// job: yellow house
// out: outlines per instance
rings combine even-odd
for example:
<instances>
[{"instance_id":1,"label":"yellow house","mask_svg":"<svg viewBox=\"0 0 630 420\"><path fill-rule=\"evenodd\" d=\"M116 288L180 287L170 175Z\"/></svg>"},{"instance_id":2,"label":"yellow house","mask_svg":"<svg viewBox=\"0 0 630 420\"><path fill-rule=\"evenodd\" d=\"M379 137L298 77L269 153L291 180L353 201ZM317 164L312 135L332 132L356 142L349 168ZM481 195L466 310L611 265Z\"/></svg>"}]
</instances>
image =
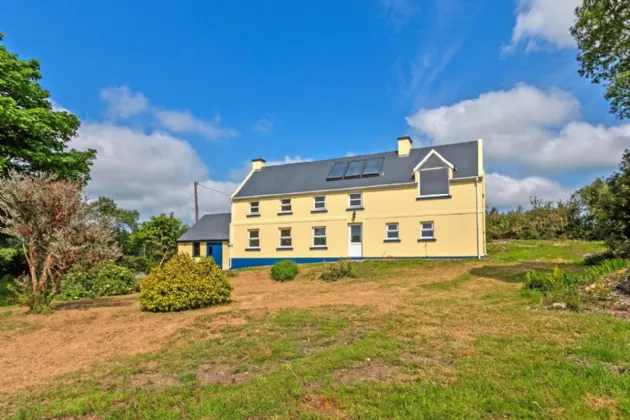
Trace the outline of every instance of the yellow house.
<instances>
[{"instance_id":1,"label":"yellow house","mask_svg":"<svg viewBox=\"0 0 630 420\"><path fill-rule=\"evenodd\" d=\"M252 160L252 170L232 196L229 244L223 251L223 261L229 255L229 262L223 264L224 268L239 268L274 264L277 260L290 259L300 263L331 261L342 259L425 258L482 258L486 256L485 221L485 187L482 140L477 141L412 149L412 141L407 135L398 138L397 151L327 160L268 166L259 158ZM181 241L182 250L188 249L190 241Z\"/></svg>"}]
</instances>

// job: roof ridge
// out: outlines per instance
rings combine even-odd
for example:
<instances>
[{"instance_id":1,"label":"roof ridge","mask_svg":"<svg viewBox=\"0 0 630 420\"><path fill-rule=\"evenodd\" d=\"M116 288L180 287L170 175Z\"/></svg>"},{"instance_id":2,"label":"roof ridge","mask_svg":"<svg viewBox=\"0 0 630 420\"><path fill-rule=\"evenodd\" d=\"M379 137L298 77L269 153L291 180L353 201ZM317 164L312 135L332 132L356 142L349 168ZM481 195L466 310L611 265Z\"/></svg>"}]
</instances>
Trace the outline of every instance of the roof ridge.
<instances>
[{"instance_id":1,"label":"roof ridge","mask_svg":"<svg viewBox=\"0 0 630 420\"><path fill-rule=\"evenodd\" d=\"M229 215L232 213L230 212L223 212L221 213L207 213L203 214L203 216L201 217L216 215Z\"/></svg>"},{"instance_id":2,"label":"roof ridge","mask_svg":"<svg viewBox=\"0 0 630 420\"><path fill-rule=\"evenodd\" d=\"M389 150L389 151L369 153L360 155L331 158L316 160L312 160L296 162L290 162L278 164L271 165L263 167L263 170L276 167L283 167L291 165L314 163L328 162L329 161L358 160L372 156L379 155L383 155L391 153L397 154L397 150ZM433 149L437 147L441 147L472 143L475 143L479 140L473 140L464 142L450 143L435 145L429 145L421 147L412 148L411 150Z\"/></svg>"}]
</instances>

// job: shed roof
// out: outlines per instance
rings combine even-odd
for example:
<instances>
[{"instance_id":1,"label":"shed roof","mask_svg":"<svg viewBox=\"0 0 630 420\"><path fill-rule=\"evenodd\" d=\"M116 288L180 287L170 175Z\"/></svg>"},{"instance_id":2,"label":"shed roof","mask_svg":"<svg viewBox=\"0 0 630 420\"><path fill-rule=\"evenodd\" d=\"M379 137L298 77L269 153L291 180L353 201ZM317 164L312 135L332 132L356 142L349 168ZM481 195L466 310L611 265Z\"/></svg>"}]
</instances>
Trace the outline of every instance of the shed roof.
<instances>
[{"instance_id":1,"label":"shed roof","mask_svg":"<svg viewBox=\"0 0 630 420\"><path fill-rule=\"evenodd\" d=\"M231 219L231 213L221 213L219 214L209 214L205 215L177 240L178 242L201 241L210 241L229 240L229 227Z\"/></svg>"},{"instance_id":2,"label":"shed roof","mask_svg":"<svg viewBox=\"0 0 630 420\"><path fill-rule=\"evenodd\" d=\"M334 159L269 166L254 172L233 198L241 198L271 195L291 194L353 188L372 187L408 183L413 182L413 169L420 162L433 150L437 152L456 167L452 178L463 178L477 176L479 172L478 163L478 141L468 142L412 149L408 157L399 157L396 151ZM327 175L335 162L348 162L356 160L377 158L383 157L384 161L380 176L347 179L327 180Z\"/></svg>"}]
</instances>

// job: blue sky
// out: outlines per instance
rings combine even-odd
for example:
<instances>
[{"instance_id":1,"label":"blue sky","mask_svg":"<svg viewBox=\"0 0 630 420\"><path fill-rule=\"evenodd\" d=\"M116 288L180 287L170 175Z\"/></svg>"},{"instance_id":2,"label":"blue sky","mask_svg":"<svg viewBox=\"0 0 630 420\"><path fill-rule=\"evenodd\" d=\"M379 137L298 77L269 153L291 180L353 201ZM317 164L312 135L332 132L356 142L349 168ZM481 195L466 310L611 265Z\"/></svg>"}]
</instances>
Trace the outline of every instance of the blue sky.
<instances>
[{"instance_id":1,"label":"blue sky","mask_svg":"<svg viewBox=\"0 0 630 420\"><path fill-rule=\"evenodd\" d=\"M144 216L170 210L189 220L192 216L191 183L196 180L227 193L233 190L249 167L251 158L261 155L272 164L392 150L399 135L408 132L419 146L485 138L489 203L506 208L526 202L532 194L547 198L565 197L572 189L614 169L624 147L630 147L630 126L610 115L600 88L577 76L576 49L568 31L577 0L448 0L244 1L223 2L111 1L105 4L81 1L41 2L36 9L21 1L4 4L0 25L8 48L23 57L41 60L44 86L49 89L56 106L77 113L84 124L72 147L94 147L100 150L88 190L91 196L109 195L125 206L140 209ZM230 202L224 196L204 189L202 211L224 210Z\"/></svg>"}]
</instances>

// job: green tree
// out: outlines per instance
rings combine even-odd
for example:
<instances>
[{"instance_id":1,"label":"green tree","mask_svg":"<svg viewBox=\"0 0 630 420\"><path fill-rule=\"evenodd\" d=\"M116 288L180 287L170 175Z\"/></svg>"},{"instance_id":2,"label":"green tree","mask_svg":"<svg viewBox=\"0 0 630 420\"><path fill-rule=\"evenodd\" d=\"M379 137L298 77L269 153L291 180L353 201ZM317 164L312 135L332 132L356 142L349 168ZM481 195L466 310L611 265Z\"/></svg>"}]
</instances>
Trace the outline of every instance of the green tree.
<instances>
[{"instance_id":1,"label":"green tree","mask_svg":"<svg viewBox=\"0 0 630 420\"><path fill-rule=\"evenodd\" d=\"M187 231L188 226L174 216L172 212L168 216L162 213L158 216L153 216L148 220L140 224L139 228L131 234L130 242L133 247L140 250L140 254L146 257L160 266L169 258L177 252L177 239Z\"/></svg>"},{"instance_id":2,"label":"green tree","mask_svg":"<svg viewBox=\"0 0 630 420\"><path fill-rule=\"evenodd\" d=\"M608 216L602 207L603 202L608 199L609 193L608 186L605 180L601 178L598 178L590 184L581 188L573 193L569 201L574 208L573 218L570 222L573 229L581 234L576 233L575 238L582 238L592 240L604 240L608 222Z\"/></svg>"},{"instance_id":3,"label":"green tree","mask_svg":"<svg viewBox=\"0 0 630 420\"><path fill-rule=\"evenodd\" d=\"M59 180L77 181L84 186L89 179L90 166L96 154L96 150L78 151L74 149L67 150L67 143L76 135L81 121L74 115L64 111L53 111L49 92L40 85L41 74L39 62L33 59L20 60L17 54L9 52L4 45L0 43L0 174L6 176L11 171L34 174L39 172L54 173ZM4 39L0 32L0 42Z\"/></svg>"},{"instance_id":4,"label":"green tree","mask_svg":"<svg viewBox=\"0 0 630 420\"><path fill-rule=\"evenodd\" d=\"M574 11L577 18L575 25L571 28L571 32L577 42L579 50L577 58L580 64L579 75L588 78L594 83L603 83L606 88L605 98L611 102L611 112L622 119L630 117L630 2L626 0L583 0L583 4Z\"/></svg>"},{"instance_id":5,"label":"green tree","mask_svg":"<svg viewBox=\"0 0 630 420\"><path fill-rule=\"evenodd\" d=\"M627 149L622 158L618 171L614 172L606 181L608 193L604 195L600 207L607 221L604 227L604 234L606 245L612 253L621 257L630 257L630 150Z\"/></svg>"},{"instance_id":6,"label":"green tree","mask_svg":"<svg viewBox=\"0 0 630 420\"><path fill-rule=\"evenodd\" d=\"M139 212L136 210L129 210L118 207L113 199L106 197L99 197L93 204L97 211L110 227L114 233L116 241L125 254L130 254L132 250L129 242L132 232L138 229Z\"/></svg>"}]
</instances>

